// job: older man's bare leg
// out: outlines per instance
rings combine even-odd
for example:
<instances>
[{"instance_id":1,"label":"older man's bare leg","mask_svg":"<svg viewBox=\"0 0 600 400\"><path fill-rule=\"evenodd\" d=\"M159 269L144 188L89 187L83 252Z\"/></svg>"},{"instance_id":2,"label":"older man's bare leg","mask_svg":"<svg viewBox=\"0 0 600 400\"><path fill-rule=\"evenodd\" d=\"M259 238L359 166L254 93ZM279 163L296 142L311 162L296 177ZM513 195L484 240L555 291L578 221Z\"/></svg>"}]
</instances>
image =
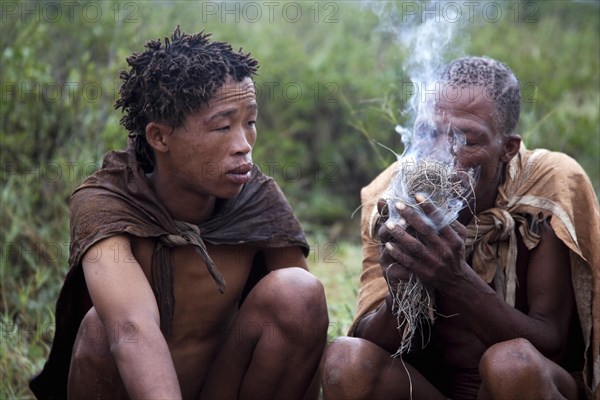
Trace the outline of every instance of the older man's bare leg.
<instances>
[{"instance_id":1,"label":"older man's bare leg","mask_svg":"<svg viewBox=\"0 0 600 400\"><path fill-rule=\"evenodd\" d=\"M493 345L485 352L481 360L479 370L483 381L479 394L479 399L528 399L532 398L555 399L577 399L579 395L577 384L572 375L555 363L545 357L528 341L524 339L514 339Z\"/></svg>"},{"instance_id":2,"label":"older man's bare leg","mask_svg":"<svg viewBox=\"0 0 600 400\"><path fill-rule=\"evenodd\" d=\"M400 358L392 358L389 352L370 342L359 338L341 337L328 345L325 352L322 370L322 384L324 399L345 399L349 400L360 399L384 399L388 398L401 399L408 398L421 399L445 399L445 397L414 368Z\"/></svg>"}]
</instances>

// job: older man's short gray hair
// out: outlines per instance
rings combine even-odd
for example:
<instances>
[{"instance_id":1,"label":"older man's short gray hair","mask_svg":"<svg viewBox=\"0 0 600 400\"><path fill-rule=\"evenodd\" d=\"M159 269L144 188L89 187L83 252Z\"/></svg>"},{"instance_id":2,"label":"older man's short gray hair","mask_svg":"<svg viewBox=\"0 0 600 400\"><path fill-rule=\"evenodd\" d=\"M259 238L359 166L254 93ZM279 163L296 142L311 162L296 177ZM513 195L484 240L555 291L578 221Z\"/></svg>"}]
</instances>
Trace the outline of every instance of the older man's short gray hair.
<instances>
[{"instance_id":1,"label":"older man's short gray hair","mask_svg":"<svg viewBox=\"0 0 600 400\"><path fill-rule=\"evenodd\" d=\"M443 69L440 75L443 84L458 88L463 88L477 86L484 88L486 96L496 104L493 120L497 131L504 136L515 134L520 112L520 91L519 82L514 73L507 65L491 58L468 56L451 61Z\"/></svg>"}]
</instances>

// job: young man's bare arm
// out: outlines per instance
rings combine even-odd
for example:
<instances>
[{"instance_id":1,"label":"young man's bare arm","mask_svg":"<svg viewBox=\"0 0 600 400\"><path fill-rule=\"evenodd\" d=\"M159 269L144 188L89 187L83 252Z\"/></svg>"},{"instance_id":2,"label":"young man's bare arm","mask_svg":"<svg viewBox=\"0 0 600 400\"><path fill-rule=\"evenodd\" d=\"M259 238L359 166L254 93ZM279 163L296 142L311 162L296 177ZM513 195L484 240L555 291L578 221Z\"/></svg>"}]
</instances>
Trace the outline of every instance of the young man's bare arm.
<instances>
[{"instance_id":1,"label":"young man's bare arm","mask_svg":"<svg viewBox=\"0 0 600 400\"><path fill-rule=\"evenodd\" d=\"M160 319L157 304L150 285L139 264L133 256L129 238L123 235L104 239L88 250L83 261L83 267L86 283L94 306L103 324L122 379L131 398L144 398L179 399L181 394L171 356L163 335L160 330ZM124 331L131 332L132 326L136 333L134 337L125 335Z\"/></svg>"}]
</instances>

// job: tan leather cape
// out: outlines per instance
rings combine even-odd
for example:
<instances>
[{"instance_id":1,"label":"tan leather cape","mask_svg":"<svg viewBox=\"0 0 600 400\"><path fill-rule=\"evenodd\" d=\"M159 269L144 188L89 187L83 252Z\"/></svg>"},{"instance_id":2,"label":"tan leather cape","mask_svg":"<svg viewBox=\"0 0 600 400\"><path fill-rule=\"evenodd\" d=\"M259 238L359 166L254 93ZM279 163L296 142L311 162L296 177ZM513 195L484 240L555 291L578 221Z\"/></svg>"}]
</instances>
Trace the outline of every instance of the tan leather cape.
<instances>
[{"instance_id":1,"label":"tan leather cape","mask_svg":"<svg viewBox=\"0 0 600 400\"><path fill-rule=\"evenodd\" d=\"M174 305L170 249L177 246L191 245L202 256L215 282L215 287L222 292L227 284L208 255L204 243L217 244L244 244L267 248L300 246L306 256L309 250L304 234L285 197L273 179L265 175L255 166L251 173L251 179L236 197L226 200L220 200L215 215L198 226L173 220L154 194L130 147L126 150L106 153L101 169L88 178L72 195L70 204L71 222L69 270L56 305L56 331L49 357L42 371L30 381L30 388L37 398L44 399L66 398L71 352L81 320L92 305L85 282L81 265L82 259L88 249L105 238L124 233L139 237L157 238L157 243L152 260L152 272L155 283L154 290L159 307L162 332L169 334ZM242 298L266 272L261 253L254 259L251 274Z\"/></svg>"},{"instance_id":2,"label":"tan leather cape","mask_svg":"<svg viewBox=\"0 0 600 400\"><path fill-rule=\"evenodd\" d=\"M513 158L507 168L505 180L501 186L494 207L481 213L469 224L466 248L468 255L472 252L473 268L486 282L493 284L499 296L514 306L516 283L516 256L517 246L515 228L519 230L527 247L531 249L537 245L539 238L532 226L526 223L526 216L542 219L550 218L550 224L557 236L570 250L572 281L575 291L577 309L585 342L583 381L593 391L596 399L600 394L600 216L598 201L588 176L577 162L565 154L541 149L529 151L522 145L518 155ZM395 162L361 190L361 234L363 245L363 263L356 315L349 332L351 336L358 321L366 314L375 310L385 297L388 290L379 265L380 243L374 231L378 216L376 204L378 198L382 197L399 165Z\"/></svg>"}]
</instances>

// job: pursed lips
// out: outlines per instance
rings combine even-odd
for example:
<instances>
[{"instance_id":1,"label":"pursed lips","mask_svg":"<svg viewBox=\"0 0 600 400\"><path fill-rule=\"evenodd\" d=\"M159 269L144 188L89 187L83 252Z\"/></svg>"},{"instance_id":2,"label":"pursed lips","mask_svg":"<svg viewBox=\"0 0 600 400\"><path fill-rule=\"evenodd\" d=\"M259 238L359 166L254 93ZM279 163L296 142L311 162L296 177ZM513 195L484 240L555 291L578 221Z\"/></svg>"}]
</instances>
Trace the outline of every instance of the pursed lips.
<instances>
[{"instance_id":1,"label":"pursed lips","mask_svg":"<svg viewBox=\"0 0 600 400\"><path fill-rule=\"evenodd\" d=\"M250 179L250 173L253 167L253 163L246 163L238 166L230 170L225 175L230 178L234 182L242 184L247 183Z\"/></svg>"}]
</instances>

